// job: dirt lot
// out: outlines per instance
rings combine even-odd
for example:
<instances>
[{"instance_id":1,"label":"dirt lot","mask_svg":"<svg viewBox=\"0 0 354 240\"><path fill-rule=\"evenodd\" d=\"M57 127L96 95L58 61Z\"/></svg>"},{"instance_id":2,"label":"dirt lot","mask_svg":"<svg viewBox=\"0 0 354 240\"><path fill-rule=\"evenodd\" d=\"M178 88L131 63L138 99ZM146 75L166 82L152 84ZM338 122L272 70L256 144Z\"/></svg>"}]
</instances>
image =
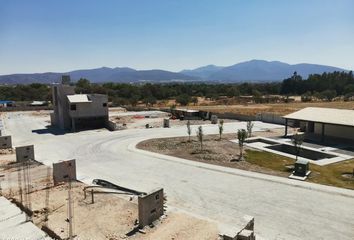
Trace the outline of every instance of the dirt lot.
<instances>
[{"instance_id":1,"label":"dirt lot","mask_svg":"<svg viewBox=\"0 0 354 240\"><path fill-rule=\"evenodd\" d=\"M136 227L135 223L138 218L137 197L117 194L106 194L108 193L95 194L95 203L92 205L90 194L85 200L83 190L87 185L80 182L73 182L72 187L72 194L74 214L73 222L74 234L80 239L162 239L218 239L218 229L216 224L173 210L168 210L166 214L153 228L145 227L142 232L138 232L128 238L126 234ZM31 203L31 208L34 212L33 217L33 221L38 227L42 227L45 223L46 196L49 196L49 204L48 227L62 238L68 237L67 210L68 184L53 186L52 179L47 177L52 175L51 168L35 162L31 164L30 171L32 190L30 195ZM19 166L14 162L15 158L14 153L4 154L0 154L0 175L4 175L2 183L3 195L8 198L19 202L18 181Z\"/></svg>"},{"instance_id":2,"label":"dirt lot","mask_svg":"<svg viewBox=\"0 0 354 240\"><path fill-rule=\"evenodd\" d=\"M245 148L245 161L236 161L239 157L239 149L238 145L228 140L236 138L235 134L225 134L220 141L218 135L211 135L205 136L203 147L203 151L201 151L200 143L194 135L189 142L189 137L183 137L146 140L138 144L138 148L150 151L200 162L257 172L284 177L288 177L293 169L289 168L294 164L295 160L272 153L254 150L249 148ZM310 164L310 169L313 173L309 176L308 181L316 183L346 188L354 189L354 178L351 174L354 169L354 159L350 160L324 166ZM276 129L269 132L255 132L254 135L266 137L283 135L280 129Z\"/></svg>"},{"instance_id":3,"label":"dirt lot","mask_svg":"<svg viewBox=\"0 0 354 240\"><path fill-rule=\"evenodd\" d=\"M215 112L216 113L236 113L248 115L255 115L258 113L274 113L278 115L285 115L299 110L306 107L324 107L329 108L350 109L354 109L354 102L310 102L306 103L302 102L294 102L292 103L288 103L266 104L259 104L237 105L225 105L203 106L194 106L190 108L196 109Z\"/></svg>"},{"instance_id":4,"label":"dirt lot","mask_svg":"<svg viewBox=\"0 0 354 240\"><path fill-rule=\"evenodd\" d=\"M223 134L221 140L219 139L219 135L207 135L204 140L203 147L203 151L201 151L200 143L193 135L190 142L188 137L180 137L165 139L153 139L140 142L137 146L138 148L167 155L174 156L196 161L217 165L264 173L281 176L287 176L287 173L280 172L254 164L247 161L236 161L239 157L239 149L238 145L228 140L237 138L235 134ZM275 136L279 136L283 133L278 128L268 132L257 132L257 136L262 136L266 137Z\"/></svg>"}]
</instances>

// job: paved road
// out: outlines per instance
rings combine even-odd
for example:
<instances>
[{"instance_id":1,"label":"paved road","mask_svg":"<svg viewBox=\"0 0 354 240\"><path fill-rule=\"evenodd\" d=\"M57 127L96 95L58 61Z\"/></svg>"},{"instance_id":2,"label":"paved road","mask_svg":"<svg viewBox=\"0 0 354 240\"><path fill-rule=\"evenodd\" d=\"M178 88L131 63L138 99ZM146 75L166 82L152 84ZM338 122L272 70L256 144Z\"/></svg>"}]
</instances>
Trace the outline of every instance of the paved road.
<instances>
[{"instance_id":1,"label":"paved road","mask_svg":"<svg viewBox=\"0 0 354 240\"><path fill-rule=\"evenodd\" d=\"M141 151L134 148L135 143L149 138L185 135L186 131L185 127L179 127L168 129L152 129L128 130L117 132L110 132L103 130L87 131L73 134L55 135L40 130L41 134L31 131L45 128L47 118L33 116L27 113L9 113L3 122L7 133L13 136L14 145L35 144L36 158L47 164L63 159L77 158L79 177L85 181L95 178L102 178L143 191L148 191L156 187L164 187L167 193L169 205L204 217L238 227L243 223L242 216L251 215L255 217L256 225L256 233L264 239L333 239L350 240L354 239L354 191L346 190L290 180L261 174L253 173L190 161ZM225 132L235 132L237 128L245 128L245 123L231 123L225 125ZM268 128L274 128L279 126L269 124L257 123L254 130ZM216 133L218 127L209 125L204 127L205 133Z\"/></svg>"}]
</instances>

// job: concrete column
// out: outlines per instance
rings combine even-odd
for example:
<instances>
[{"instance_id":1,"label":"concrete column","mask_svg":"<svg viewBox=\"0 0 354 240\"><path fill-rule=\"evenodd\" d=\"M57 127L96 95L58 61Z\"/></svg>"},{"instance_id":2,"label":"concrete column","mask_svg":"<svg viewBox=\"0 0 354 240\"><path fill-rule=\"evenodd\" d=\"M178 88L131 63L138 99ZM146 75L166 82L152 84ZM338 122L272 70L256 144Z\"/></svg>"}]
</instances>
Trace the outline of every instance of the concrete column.
<instances>
[{"instance_id":1,"label":"concrete column","mask_svg":"<svg viewBox=\"0 0 354 240\"><path fill-rule=\"evenodd\" d=\"M326 124L322 123L322 128L321 137L321 141L324 142L325 138L325 125Z\"/></svg>"}]
</instances>

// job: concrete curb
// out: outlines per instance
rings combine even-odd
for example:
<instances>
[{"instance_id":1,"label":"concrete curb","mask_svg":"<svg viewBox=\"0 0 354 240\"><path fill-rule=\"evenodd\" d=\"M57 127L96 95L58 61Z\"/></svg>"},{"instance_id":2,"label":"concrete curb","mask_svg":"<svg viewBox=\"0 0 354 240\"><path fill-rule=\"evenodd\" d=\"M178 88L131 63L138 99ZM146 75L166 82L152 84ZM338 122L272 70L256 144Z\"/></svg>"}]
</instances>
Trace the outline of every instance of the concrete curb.
<instances>
[{"instance_id":1,"label":"concrete curb","mask_svg":"<svg viewBox=\"0 0 354 240\"><path fill-rule=\"evenodd\" d=\"M236 175L245 177L258 179L267 181L286 185L294 187L298 187L310 190L332 194L341 195L347 197L354 198L354 191L352 190L341 188L323 185L312 183L306 182L302 182L281 177L268 175L260 173L255 172L251 172L244 170L220 166L199 162L171 156L161 154L139 149L136 147L139 142L149 139L144 139L129 144L128 149L129 151L138 153L157 158L163 160L168 161L172 161L181 164L192 166L199 168L232 175Z\"/></svg>"}]
</instances>

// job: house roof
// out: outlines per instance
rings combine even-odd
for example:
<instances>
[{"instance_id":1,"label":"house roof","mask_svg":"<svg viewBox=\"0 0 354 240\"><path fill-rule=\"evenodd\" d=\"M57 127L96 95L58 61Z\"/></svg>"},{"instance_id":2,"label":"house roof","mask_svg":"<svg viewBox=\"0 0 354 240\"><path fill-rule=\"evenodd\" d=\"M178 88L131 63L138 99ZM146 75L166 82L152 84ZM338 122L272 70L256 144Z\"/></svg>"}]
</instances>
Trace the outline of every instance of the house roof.
<instances>
[{"instance_id":1,"label":"house roof","mask_svg":"<svg viewBox=\"0 0 354 240\"><path fill-rule=\"evenodd\" d=\"M354 110L337 109L331 108L322 108L312 107L308 107L293 113L283 116L283 118L288 119L292 119L315 122L333 124L338 125L353 126L354 128Z\"/></svg>"},{"instance_id":2,"label":"house roof","mask_svg":"<svg viewBox=\"0 0 354 240\"><path fill-rule=\"evenodd\" d=\"M86 94L76 94L74 95L67 95L67 97L70 103L81 103L92 102L88 97L88 95Z\"/></svg>"}]
</instances>

